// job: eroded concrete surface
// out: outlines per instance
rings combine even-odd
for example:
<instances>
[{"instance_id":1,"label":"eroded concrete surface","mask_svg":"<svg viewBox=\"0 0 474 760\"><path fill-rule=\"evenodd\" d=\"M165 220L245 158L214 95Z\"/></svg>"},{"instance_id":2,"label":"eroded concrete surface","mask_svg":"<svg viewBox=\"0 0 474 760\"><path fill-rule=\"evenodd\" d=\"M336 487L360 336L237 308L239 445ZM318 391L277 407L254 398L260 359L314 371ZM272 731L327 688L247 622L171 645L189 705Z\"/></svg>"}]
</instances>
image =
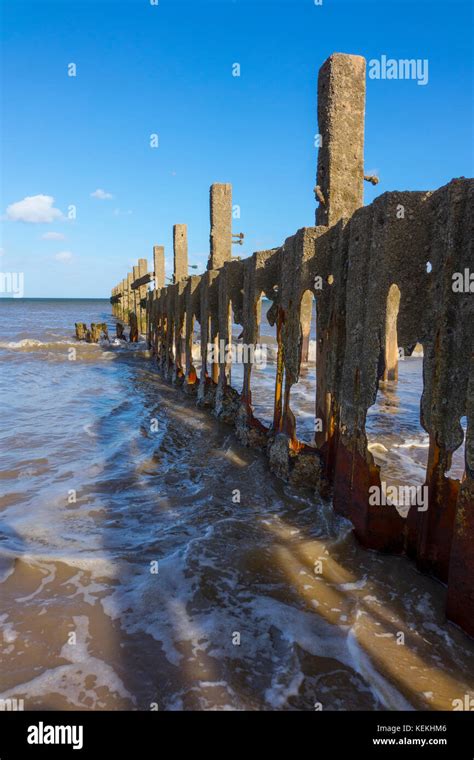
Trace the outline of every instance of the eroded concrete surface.
<instances>
[{"instance_id":1,"label":"eroded concrete surface","mask_svg":"<svg viewBox=\"0 0 474 760\"><path fill-rule=\"evenodd\" d=\"M132 291L131 283L147 272L142 262L112 292L113 313L118 319L147 331L148 343L163 375L223 421L234 426L240 442L266 450L271 470L289 482L331 494L334 510L352 521L357 538L365 548L410 556L421 570L448 584L447 616L474 637L474 432L473 291L453 288L453 276L473 267L474 180L459 177L434 192L387 192L363 208L365 79L365 59L335 53L321 67L318 83L318 129L321 136L315 192L317 226L301 228L276 249L256 252L245 260L232 259L232 189L230 184L213 184L210 193L211 232L209 265L204 275L187 277L186 225L175 227L175 283L164 287L164 249L154 247L155 289L147 294L146 285ZM374 403L380 383L397 377L397 350L409 356L417 344L422 344L424 387L419 418L430 439L426 484L429 493L428 510L411 509L406 520L395 507L370 504L369 488L381 485L380 470L368 448L365 427L368 408ZM273 424L268 428L255 418L252 403L252 363L245 364L242 393L232 388L230 361L208 362L208 345L230 340L230 313L242 328L241 341L248 346L258 344L261 296L272 301L267 319L275 325L278 345ZM316 433L313 447L298 441L290 400L307 349L309 293L316 298L317 344ZM462 417L467 417L464 478L460 481L447 477L453 453L463 443ZM193 334L196 323L200 325L201 369L194 367Z\"/></svg>"}]
</instances>

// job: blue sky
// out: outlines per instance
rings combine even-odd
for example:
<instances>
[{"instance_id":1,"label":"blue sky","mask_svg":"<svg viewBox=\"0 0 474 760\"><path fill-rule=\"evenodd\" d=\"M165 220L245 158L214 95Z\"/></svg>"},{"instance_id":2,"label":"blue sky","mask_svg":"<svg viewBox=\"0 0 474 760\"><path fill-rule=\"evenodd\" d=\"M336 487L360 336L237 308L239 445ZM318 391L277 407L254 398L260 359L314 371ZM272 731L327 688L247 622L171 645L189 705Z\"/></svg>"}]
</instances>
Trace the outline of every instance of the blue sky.
<instances>
[{"instance_id":1,"label":"blue sky","mask_svg":"<svg viewBox=\"0 0 474 760\"><path fill-rule=\"evenodd\" d=\"M2 0L2 71L1 200L2 228L0 271L24 272L26 297L106 297L139 256L152 260L152 245L164 243L169 274L172 260L172 224L187 223L190 261L205 269L209 244L208 190L212 181L233 183L233 202L241 207L241 218L234 220L234 232L245 232L245 246L233 248L235 255L247 256L255 250L277 246L298 228L314 224L316 85L318 68L332 52L363 54L368 60L379 57L429 59L429 82L425 87L412 80L367 80L365 168L380 173L380 185L365 187L365 203L387 190L435 189L456 176L473 176L472 16L469 3L458 0L341 1L284 0L159 0L157 7L148 0ZM48 199L13 205L36 195L55 198L53 205ZM73 204L77 210L76 220L62 218ZM53 221L38 223L24 220L35 214ZM151 133L159 134L159 148L150 148ZM76 63L77 77L68 77L68 63ZM240 77L232 77L232 64L240 63ZM97 189L112 197L92 197Z\"/></svg>"}]
</instances>

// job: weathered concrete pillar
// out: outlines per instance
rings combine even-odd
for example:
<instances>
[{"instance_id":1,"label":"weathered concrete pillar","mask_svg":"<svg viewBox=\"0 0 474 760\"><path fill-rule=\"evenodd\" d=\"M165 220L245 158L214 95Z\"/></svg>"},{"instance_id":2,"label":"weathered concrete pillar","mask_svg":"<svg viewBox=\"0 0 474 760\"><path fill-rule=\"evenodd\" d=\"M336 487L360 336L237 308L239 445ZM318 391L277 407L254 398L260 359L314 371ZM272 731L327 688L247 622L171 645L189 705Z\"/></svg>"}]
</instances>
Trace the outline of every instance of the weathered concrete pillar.
<instances>
[{"instance_id":1,"label":"weathered concrete pillar","mask_svg":"<svg viewBox=\"0 0 474 760\"><path fill-rule=\"evenodd\" d=\"M316 224L333 226L341 217L350 217L363 203L365 86L365 73L366 63L364 57L335 53L330 56L319 70L318 83L318 126L321 143L319 147L317 174L317 185L314 192L321 203L316 212Z\"/></svg>"},{"instance_id":2,"label":"weathered concrete pillar","mask_svg":"<svg viewBox=\"0 0 474 760\"><path fill-rule=\"evenodd\" d=\"M156 245L153 248L154 280L154 284L155 288L151 300L149 320L150 324L149 331L149 340L153 352L158 358L159 348L159 337L161 326L161 321L159 303L160 293L161 289L165 287L165 259L164 246Z\"/></svg>"},{"instance_id":3,"label":"weathered concrete pillar","mask_svg":"<svg viewBox=\"0 0 474 760\"><path fill-rule=\"evenodd\" d=\"M147 325L148 344L148 348L154 353L155 340L156 330L156 322L155 318L156 306L156 301L157 291L153 289L148 291Z\"/></svg>"},{"instance_id":4,"label":"weathered concrete pillar","mask_svg":"<svg viewBox=\"0 0 474 760\"><path fill-rule=\"evenodd\" d=\"M146 307L141 305L142 300L146 298L148 289L147 285L143 285L138 289L139 297L139 311L137 315L139 320L139 329L142 334L146 334L147 327L146 320ZM147 259L139 259L138 262L139 277L142 277L147 274L148 270L148 264Z\"/></svg>"},{"instance_id":5,"label":"weathered concrete pillar","mask_svg":"<svg viewBox=\"0 0 474 760\"><path fill-rule=\"evenodd\" d=\"M174 364L172 380L174 384L180 384L184 381L186 368L185 328L186 290L186 280L181 280L175 284L174 307L174 325L175 329L174 336Z\"/></svg>"},{"instance_id":6,"label":"weathered concrete pillar","mask_svg":"<svg viewBox=\"0 0 474 760\"><path fill-rule=\"evenodd\" d=\"M130 317L130 342L134 342L134 343L138 342L139 334L137 317L135 312L131 312Z\"/></svg>"},{"instance_id":7,"label":"weathered concrete pillar","mask_svg":"<svg viewBox=\"0 0 474 760\"><path fill-rule=\"evenodd\" d=\"M155 289L159 289L165 287L165 259L164 246L156 245L153 248L154 274L155 285Z\"/></svg>"},{"instance_id":8,"label":"weathered concrete pillar","mask_svg":"<svg viewBox=\"0 0 474 760\"><path fill-rule=\"evenodd\" d=\"M213 183L210 189L210 255L207 267L208 270L218 269L223 266L225 261L230 261L232 257L232 184L227 184Z\"/></svg>"},{"instance_id":9,"label":"weathered concrete pillar","mask_svg":"<svg viewBox=\"0 0 474 760\"><path fill-rule=\"evenodd\" d=\"M127 276L123 280L122 292L123 292L122 298L123 310L123 320L126 324L128 317L128 287Z\"/></svg>"},{"instance_id":10,"label":"weathered concrete pillar","mask_svg":"<svg viewBox=\"0 0 474 760\"><path fill-rule=\"evenodd\" d=\"M197 373L194 366L193 355L193 351L194 326L196 316L201 316L200 311L200 295L199 290L201 279L200 275L189 276L186 286L185 327L185 381L184 390L191 394L197 391L198 382Z\"/></svg>"},{"instance_id":11,"label":"weathered concrete pillar","mask_svg":"<svg viewBox=\"0 0 474 760\"><path fill-rule=\"evenodd\" d=\"M184 311L185 291L186 286L185 281L188 276L188 257L187 234L187 225L183 224L175 224L173 227L173 250L174 260L173 283L178 286L175 288L174 315L174 357L173 382L180 383L184 380L185 372L185 364L184 319L185 313Z\"/></svg>"},{"instance_id":12,"label":"weathered concrete pillar","mask_svg":"<svg viewBox=\"0 0 474 760\"><path fill-rule=\"evenodd\" d=\"M86 323L75 323L75 336L77 340L83 340L85 339L85 335L87 331L87 327Z\"/></svg>"},{"instance_id":13,"label":"weathered concrete pillar","mask_svg":"<svg viewBox=\"0 0 474 760\"><path fill-rule=\"evenodd\" d=\"M133 281L133 273L129 272L127 275L127 309L126 320L127 324L130 324L130 315L134 308L134 293L131 288L131 285Z\"/></svg>"},{"instance_id":14,"label":"weathered concrete pillar","mask_svg":"<svg viewBox=\"0 0 474 760\"><path fill-rule=\"evenodd\" d=\"M135 330L140 331L140 300L139 289L132 290L133 306L133 313L134 317L130 322L131 327ZM133 266L132 271L132 283L140 277L140 270L138 264Z\"/></svg>"},{"instance_id":15,"label":"weathered concrete pillar","mask_svg":"<svg viewBox=\"0 0 474 760\"><path fill-rule=\"evenodd\" d=\"M121 283L122 296L121 303L122 311L121 318L123 322L126 322L128 311L128 301L127 284L127 280L128 279L124 278Z\"/></svg>"},{"instance_id":16,"label":"weathered concrete pillar","mask_svg":"<svg viewBox=\"0 0 474 760\"><path fill-rule=\"evenodd\" d=\"M87 342L97 343L99 342L101 331L102 333L102 324L91 323L90 334L90 341Z\"/></svg>"},{"instance_id":17,"label":"weathered concrete pillar","mask_svg":"<svg viewBox=\"0 0 474 760\"><path fill-rule=\"evenodd\" d=\"M164 255L164 246L155 246L155 284L153 310L153 339L154 343L153 350L160 368L163 357L163 344L165 332L166 318L164 311L165 293L166 293L165 282Z\"/></svg>"},{"instance_id":18,"label":"weathered concrete pillar","mask_svg":"<svg viewBox=\"0 0 474 760\"><path fill-rule=\"evenodd\" d=\"M235 308L239 316L235 318L242 321L243 301L242 292L244 281L244 269L240 260L236 259L232 262L227 262L219 272L218 281L218 332L219 342L217 387L216 391L214 413L217 417L230 424L234 423L240 404L240 394L231 386L231 369L233 358L232 324L233 308ZM236 359L244 364L251 362L251 358L247 352Z\"/></svg>"},{"instance_id":19,"label":"weathered concrete pillar","mask_svg":"<svg viewBox=\"0 0 474 760\"><path fill-rule=\"evenodd\" d=\"M242 341L244 345L256 347L259 339L262 307L261 296L266 287L270 290L277 271L277 258L271 250L256 252L249 258L242 262L244 270L243 283L243 322ZM267 429L254 415L251 389L252 361L244 363L244 373L241 397L241 405L236 420L236 431L238 439L245 445L260 447L266 447L267 441ZM272 268L272 258L275 264ZM273 277L271 272L273 268Z\"/></svg>"},{"instance_id":20,"label":"weathered concrete pillar","mask_svg":"<svg viewBox=\"0 0 474 760\"><path fill-rule=\"evenodd\" d=\"M180 282L188 277L188 255L187 232L187 224L175 224L173 227L173 241L174 263L174 283Z\"/></svg>"},{"instance_id":21,"label":"weathered concrete pillar","mask_svg":"<svg viewBox=\"0 0 474 760\"><path fill-rule=\"evenodd\" d=\"M156 314L157 312L156 329L156 336L155 340L157 361L158 366L161 372L165 373L167 360L167 355L168 333L170 328L168 316L169 312L168 307L168 288L161 288L157 295Z\"/></svg>"},{"instance_id":22,"label":"weathered concrete pillar","mask_svg":"<svg viewBox=\"0 0 474 760\"><path fill-rule=\"evenodd\" d=\"M116 289L117 299L118 297L117 306L117 318L121 319L121 300L120 296L121 296L120 288L120 284L118 284Z\"/></svg>"},{"instance_id":23,"label":"weathered concrete pillar","mask_svg":"<svg viewBox=\"0 0 474 760\"><path fill-rule=\"evenodd\" d=\"M470 376L467 391L467 404L466 413L468 421L465 442L465 468L464 479L460 485L456 508L456 513L450 559L447 600L447 617L465 630L470 636L474 638L474 555L473 550L474 524L474 426L472 422L474 415L474 358L470 358ZM469 315L472 323L472 306Z\"/></svg>"},{"instance_id":24,"label":"weathered concrete pillar","mask_svg":"<svg viewBox=\"0 0 474 760\"><path fill-rule=\"evenodd\" d=\"M201 335L201 368L198 392L198 403L203 406L213 406L215 395L215 385L218 379L219 364L215 361L211 362L207 353L212 345L215 351L218 338L218 292L216 280L220 272L213 270L209 270L202 276L200 285Z\"/></svg>"},{"instance_id":25,"label":"weathered concrete pillar","mask_svg":"<svg viewBox=\"0 0 474 760\"><path fill-rule=\"evenodd\" d=\"M146 297L146 328L147 344L149 349L153 348L152 347L153 341L153 326L152 321L153 303L154 291L148 289Z\"/></svg>"},{"instance_id":26,"label":"weathered concrete pillar","mask_svg":"<svg viewBox=\"0 0 474 760\"><path fill-rule=\"evenodd\" d=\"M126 318L126 293L125 295L126 287L126 279L123 279L120 284L120 292L121 296L120 303L120 317L123 322Z\"/></svg>"}]
</instances>

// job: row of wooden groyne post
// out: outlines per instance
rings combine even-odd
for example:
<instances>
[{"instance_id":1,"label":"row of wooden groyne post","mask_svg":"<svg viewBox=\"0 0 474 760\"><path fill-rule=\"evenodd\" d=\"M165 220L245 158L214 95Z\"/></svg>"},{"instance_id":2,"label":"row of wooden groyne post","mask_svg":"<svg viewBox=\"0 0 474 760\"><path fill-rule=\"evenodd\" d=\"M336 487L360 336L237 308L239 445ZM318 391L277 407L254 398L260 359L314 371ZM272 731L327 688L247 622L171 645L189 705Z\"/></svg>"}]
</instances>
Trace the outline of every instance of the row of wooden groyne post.
<instances>
[{"instance_id":1,"label":"row of wooden groyne post","mask_svg":"<svg viewBox=\"0 0 474 760\"><path fill-rule=\"evenodd\" d=\"M232 193L230 184L213 184L210 191L210 253L207 272L189 277L186 225L174 225L174 281L166 286L164 247L153 247L154 272L148 272L145 258L112 290L113 313L120 324L129 325L131 341L145 334L162 375L234 428L240 442L266 450L272 471L291 482L317 489L332 499L335 511L351 519L358 539L366 548L409 555L420 569L447 584L447 616L474 636L474 435L473 291L453 287L453 277L473 267L474 181L459 178L435 191L386 192L368 206L363 206L364 162L365 58L335 53L321 67L318 80L318 117L320 142L315 193L318 203L315 226L301 228L277 248L257 252L243 260L232 258ZM430 440L425 484L428 490L428 509L411 508L405 519L394 506L372 504L368 489L382 487L381 474L368 448L365 429L367 410L374 403L380 382L396 381L399 351L409 356L418 342L423 345L423 391L419 418ZM267 318L275 327L278 350L272 426L266 427L255 417L252 402L252 361L245 363L242 392L232 387L229 355L209 363L208 346L231 341L230 314L242 329L242 342L249 347L258 344L262 295L272 303ZM301 443L296 436L295 418L291 409L291 392L307 354L312 301L315 296L317 329L315 418L318 422L313 446ZM447 476L453 453L463 441L462 417L467 417L464 476L461 481ZM201 358L199 372L193 364L193 337L196 321L200 326Z\"/></svg>"}]
</instances>

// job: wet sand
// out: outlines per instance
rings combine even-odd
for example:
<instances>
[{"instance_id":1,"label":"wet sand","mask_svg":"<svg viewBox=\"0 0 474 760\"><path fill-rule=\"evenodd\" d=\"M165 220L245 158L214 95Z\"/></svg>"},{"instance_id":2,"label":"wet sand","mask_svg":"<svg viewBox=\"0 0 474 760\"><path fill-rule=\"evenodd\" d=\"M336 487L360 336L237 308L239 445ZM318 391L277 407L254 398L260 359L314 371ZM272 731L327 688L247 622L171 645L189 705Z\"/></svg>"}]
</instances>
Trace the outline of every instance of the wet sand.
<instances>
[{"instance_id":1,"label":"wet sand","mask_svg":"<svg viewBox=\"0 0 474 760\"><path fill-rule=\"evenodd\" d=\"M264 457L239 445L231 431L160 380L144 348L76 345L70 336L74 320L101 321L110 311L107 302L44 302L35 305L1 304L0 391L5 402L0 440L0 571L2 602L0 617L0 698L24 698L25 709L316 710L452 709L453 701L474 693L474 642L444 618L444 586L420 574L409 560L366 552L357 545L347 521L333 514L331 505L309 491L296 491L271 475ZM390 479L422 476L426 439L417 419L420 358L403 362L399 385L381 392L368 420L369 438ZM307 367L293 401L309 433L314 402L314 368ZM255 393L264 419L271 366ZM77 347L77 361L67 359L71 344Z\"/></svg>"}]
</instances>

